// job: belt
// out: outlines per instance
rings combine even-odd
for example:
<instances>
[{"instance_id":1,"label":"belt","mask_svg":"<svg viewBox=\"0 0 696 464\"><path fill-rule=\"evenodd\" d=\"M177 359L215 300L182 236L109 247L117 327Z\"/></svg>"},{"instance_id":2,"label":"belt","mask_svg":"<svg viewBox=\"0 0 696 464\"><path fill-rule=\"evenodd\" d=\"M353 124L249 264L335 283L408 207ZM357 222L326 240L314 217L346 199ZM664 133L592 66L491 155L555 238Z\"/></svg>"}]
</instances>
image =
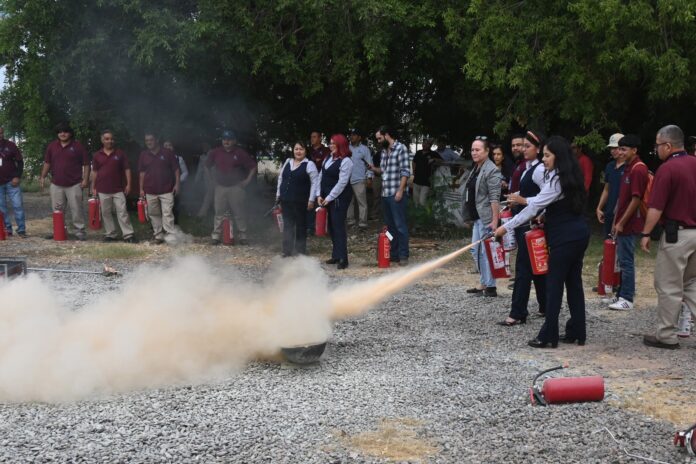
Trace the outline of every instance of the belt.
<instances>
[{"instance_id":1,"label":"belt","mask_svg":"<svg viewBox=\"0 0 696 464\"><path fill-rule=\"evenodd\" d=\"M687 229L696 229L696 226L693 226L679 225L679 229L682 230Z\"/></svg>"}]
</instances>

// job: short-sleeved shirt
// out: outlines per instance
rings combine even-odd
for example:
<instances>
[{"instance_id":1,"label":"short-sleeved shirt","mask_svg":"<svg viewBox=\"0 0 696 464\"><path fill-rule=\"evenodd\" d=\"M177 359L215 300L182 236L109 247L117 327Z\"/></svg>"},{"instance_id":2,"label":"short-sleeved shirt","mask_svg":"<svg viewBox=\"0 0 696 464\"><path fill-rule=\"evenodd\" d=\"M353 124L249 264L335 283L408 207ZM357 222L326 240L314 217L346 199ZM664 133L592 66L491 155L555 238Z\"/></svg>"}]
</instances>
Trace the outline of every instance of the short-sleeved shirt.
<instances>
[{"instance_id":1,"label":"short-sleeved shirt","mask_svg":"<svg viewBox=\"0 0 696 464\"><path fill-rule=\"evenodd\" d=\"M672 154L659 168L656 173L648 207L663 211L662 218L677 221L682 225L692 227L696 226L696 177L696 156L688 155L685 151Z\"/></svg>"},{"instance_id":2,"label":"short-sleeved shirt","mask_svg":"<svg viewBox=\"0 0 696 464\"><path fill-rule=\"evenodd\" d=\"M179 169L178 161L173 152L164 148L160 148L158 152L154 153L148 150L141 152L139 159L138 168L139 172L144 173L145 176L142 188L146 194L159 195L172 192L176 183L176 173Z\"/></svg>"},{"instance_id":3,"label":"short-sleeved shirt","mask_svg":"<svg viewBox=\"0 0 696 464\"><path fill-rule=\"evenodd\" d=\"M616 221L620 220L623 216L634 196L642 199L648 184L648 170L646 166L637 155L625 169L620 181L620 190L617 202L617 210L615 218ZM646 219L640 213L640 208L638 208L624 226L622 232L618 235L630 235L641 234Z\"/></svg>"},{"instance_id":4,"label":"short-sleeved shirt","mask_svg":"<svg viewBox=\"0 0 696 464\"><path fill-rule=\"evenodd\" d=\"M92 169L96 174L95 188L98 193L112 194L113 193L123 192L124 188L125 171L130 169L128 159L124 152L119 149L115 149L109 156L102 149L93 154Z\"/></svg>"},{"instance_id":5,"label":"short-sleeved shirt","mask_svg":"<svg viewBox=\"0 0 696 464\"><path fill-rule=\"evenodd\" d=\"M22 161L22 155L20 151L12 141L4 139L0 141L0 184L5 184L9 182L14 178L19 176L19 166Z\"/></svg>"},{"instance_id":6,"label":"short-sleeved shirt","mask_svg":"<svg viewBox=\"0 0 696 464\"><path fill-rule=\"evenodd\" d=\"M82 182L83 167L89 165L89 157L87 152L80 142L72 140L64 147L58 139L49 144L46 150L44 161L50 165L50 171L53 184L63 187L70 187Z\"/></svg>"},{"instance_id":7,"label":"short-sleeved shirt","mask_svg":"<svg viewBox=\"0 0 696 464\"><path fill-rule=\"evenodd\" d=\"M223 147L219 147L211 151L206 161L206 167L215 167L215 180L218 185L227 187L236 185L245 180L251 170L256 169L256 162L244 149L235 146L228 152Z\"/></svg>"},{"instance_id":8,"label":"short-sleeved shirt","mask_svg":"<svg viewBox=\"0 0 696 464\"><path fill-rule=\"evenodd\" d=\"M611 160L606 166L604 172L604 183L609 185L608 195L604 210L605 215L611 218L614 217L621 184L621 178L624 172L625 167L625 163L624 163L617 167L616 160Z\"/></svg>"}]
</instances>

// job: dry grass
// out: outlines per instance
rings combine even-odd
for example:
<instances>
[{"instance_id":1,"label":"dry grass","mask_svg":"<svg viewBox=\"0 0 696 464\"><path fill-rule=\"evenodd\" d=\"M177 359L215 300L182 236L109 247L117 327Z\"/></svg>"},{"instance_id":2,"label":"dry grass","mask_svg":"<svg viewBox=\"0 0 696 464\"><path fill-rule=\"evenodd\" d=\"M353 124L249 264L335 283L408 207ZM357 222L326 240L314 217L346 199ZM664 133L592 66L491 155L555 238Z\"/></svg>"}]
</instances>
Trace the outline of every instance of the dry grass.
<instances>
[{"instance_id":1,"label":"dry grass","mask_svg":"<svg viewBox=\"0 0 696 464\"><path fill-rule=\"evenodd\" d=\"M693 388L689 385L684 385L680 377L664 377L662 378L624 378L611 380L611 390L619 396L619 400L609 402L614 406L638 412L659 419L668 421L680 427L686 427L692 424L696 415L696 404L693 400Z\"/></svg>"},{"instance_id":2,"label":"dry grass","mask_svg":"<svg viewBox=\"0 0 696 464\"><path fill-rule=\"evenodd\" d=\"M342 439L346 445L366 455L390 461L396 461L423 462L438 452L439 448L426 439L419 437L418 430L423 425L422 421L411 418L399 418L397 419L382 419L378 425L377 430L361 433L354 435L342 434Z\"/></svg>"}]
</instances>

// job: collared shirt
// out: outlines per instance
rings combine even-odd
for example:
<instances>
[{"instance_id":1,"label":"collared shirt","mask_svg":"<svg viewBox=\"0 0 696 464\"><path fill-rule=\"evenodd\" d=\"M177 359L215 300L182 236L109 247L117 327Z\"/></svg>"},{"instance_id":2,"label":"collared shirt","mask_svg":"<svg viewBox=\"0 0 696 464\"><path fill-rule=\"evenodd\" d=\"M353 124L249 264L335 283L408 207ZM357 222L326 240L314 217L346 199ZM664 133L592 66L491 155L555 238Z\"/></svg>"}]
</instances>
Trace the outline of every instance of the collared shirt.
<instances>
[{"instance_id":1,"label":"collared shirt","mask_svg":"<svg viewBox=\"0 0 696 464\"><path fill-rule=\"evenodd\" d=\"M408 152L405 146L398 141L395 141L391 149L386 149L382 151L380 167L382 171L382 197L387 197L394 196L399 189L402 177L410 178L410 164Z\"/></svg>"},{"instance_id":2,"label":"collared shirt","mask_svg":"<svg viewBox=\"0 0 696 464\"><path fill-rule=\"evenodd\" d=\"M367 163L372 163L370 150L362 143L356 146L351 145L350 149L352 153L353 166L350 182L352 184L363 183L368 176Z\"/></svg>"},{"instance_id":3,"label":"collared shirt","mask_svg":"<svg viewBox=\"0 0 696 464\"><path fill-rule=\"evenodd\" d=\"M256 168L256 161L242 148L235 146L228 152L222 147L218 147L210 152L206 162L206 167L215 167L215 180L218 185L227 187L236 185L244 181L251 171Z\"/></svg>"},{"instance_id":4,"label":"collared shirt","mask_svg":"<svg viewBox=\"0 0 696 464\"><path fill-rule=\"evenodd\" d=\"M662 211L662 218L677 221L683 225L691 227L696 226L696 185L696 157L689 155L684 151L672 154L657 170L654 180L648 207Z\"/></svg>"},{"instance_id":5,"label":"collared shirt","mask_svg":"<svg viewBox=\"0 0 696 464\"><path fill-rule=\"evenodd\" d=\"M563 198L563 194L559 179L555 174L555 170L549 171L543 170L544 174L544 178L543 185L540 192L534 197L527 199L527 205L521 211L505 224L506 230L511 230L527 223L536 216L544 209L552 203Z\"/></svg>"},{"instance_id":6,"label":"collared shirt","mask_svg":"<svg viewBox=\"0 0 696 464\"><path fill-rule=\"evenodd\" d=\"M341 162L338 181L324 200L328 202L335 200L341 194L348 184L353 168L353 163L350 157L344 157L342 163L340 158L335 160L334 160L332 156L330 156L325 160L322 171L319 174L316 185L315 196L320 197L321 183L323 169L329 168L334 162Z\"/></svg>"},{"instance_id":7,"label":"collared shirt","mask_svg":"<svg viewBox=\"0 0 696 464\"><path fill-rule=\"evenodd\" d=\"M631 163L625 167L620 184L620 191L617 203L615 220L618 221L623 217L633 197L637 197L642 200L644 194L648 183L648 168L637 155ZM619 235L633 235L641 233L644 226L645 218L640 215L640 206L624 225L623 230Z\"/></svg>"},{"instance_id":8,"label":"collared shirt","mask_svg":"<svg viewBox=\"0 0 696 464\"><path fill-rule=\"evenodd\" d=\"M179 170L178 162L173 152L164 148L160 148L158 152L154 153L148 150L141 152L139 159L138 168L139 172L145 173L144 183L141 187L146 194L159 195L172 192L176 183L176 174Z\"/></svg>"},{"instance_id":9,"label":"collared shirt","mask_svg":"<svg viewBox=\"0 0 696 464\"><path fill-rule=\"evenodd\" d=\"M316 194L319 188L319 174L314 163L305 158L296 166L293 165L294 158L288 158L281 168L277 183L277 187L276 198L280 198L281 192L281 186L283 179L283 175L286 165L290 164L290 169L293 171L297 169L301 166L306 163L306 171L310 178L311 186L308 199L308 202L312 202L316 199Z\"/></svg>"},{"instance_id":10,"label":"collared shirt","mask_svg":"<svg viewBox=\"0 0 696 464\"><path fill-rule=\"evenodd\" d=\"M536 168L532 173L532 181L541 189L545 183L544 178L545 170L543 166L540 168ZM529 161L525 160L524 165L525 167L520 179L526 174L528 170L543 162L537 159L536 159Z\"/></svg>"},{"instance_id":11,"label":"collared shirt","mask_svg":"<svg viewBox=\"0 0 696 464\"><path fill-rule=\"evenodd\" d=\"M92 168L96 175L95 188L98 193L110 194L124 191L124 181L125 171L130 169L128 159L121 149L116 149L108 156L103 149L93 154Z\"/></svg>"},{"instance_id":12,"label":"collared shirt","mask_svg":"<svg viewBox=\"0 0 696 464\"><path fill-rule=\"evenodd\" d=\"M53 140L47 147L44 159L45 163L49 164L53 184L63 187L70 187L81 182L83 174L83 167L89 165L89 157L87 152L81 144L75 140L71 140L66 146L62 146L60 140Z\"/></svg>"},{"instance_id":13,"label":"collared shirt","mask_svg":"<svg viewBox=\"0 0 696 464\"><path fill-rule=\"evenodd\" d=\"M23 160L21 152L13 142L4 138L3 140L0 140L0 184L5 184L11 181L13 178L21 176L23 169Z\"/></svg>"},{"instance_id":14,"label":"collared shirt","mask_svg":"<svg viewBox=\"0 0 696 464\"><path fill-rule=\"evenodd\" d=\"M316 167L318 171L320 171L324 161L327 157L331 156L330 149L322 144L318 148L309 147L307 158L314 162Z\"/></svg>"}]
</instances>

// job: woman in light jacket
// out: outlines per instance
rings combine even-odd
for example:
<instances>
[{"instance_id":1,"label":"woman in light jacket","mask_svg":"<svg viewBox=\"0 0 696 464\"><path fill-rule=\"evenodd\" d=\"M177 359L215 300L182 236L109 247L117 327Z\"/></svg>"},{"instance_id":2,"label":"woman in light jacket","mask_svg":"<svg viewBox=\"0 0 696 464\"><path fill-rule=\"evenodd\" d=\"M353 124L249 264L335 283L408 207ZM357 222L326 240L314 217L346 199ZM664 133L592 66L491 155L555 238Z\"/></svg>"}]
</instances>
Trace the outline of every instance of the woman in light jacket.
<instances>
[{"instance_id":1,"label":"woman in light jacket","mask_svg":"<svg viewBox=\"0 0 696 464\"><path fill-rule=\"evenodd\" d=\"M484 236L497 228L499 219L499 210L502 176L500 172L489 158L489 145L487 137L478 136L473 142L471 148L471 154L474 165L465 185L464 217L473 222L472 242L476 242ZM496 281L493 277L483 244L479 244L473 247L471 251L480 274L480 285L466 291L476 296L497 297Z\"/></svg>"}]
</instances>

